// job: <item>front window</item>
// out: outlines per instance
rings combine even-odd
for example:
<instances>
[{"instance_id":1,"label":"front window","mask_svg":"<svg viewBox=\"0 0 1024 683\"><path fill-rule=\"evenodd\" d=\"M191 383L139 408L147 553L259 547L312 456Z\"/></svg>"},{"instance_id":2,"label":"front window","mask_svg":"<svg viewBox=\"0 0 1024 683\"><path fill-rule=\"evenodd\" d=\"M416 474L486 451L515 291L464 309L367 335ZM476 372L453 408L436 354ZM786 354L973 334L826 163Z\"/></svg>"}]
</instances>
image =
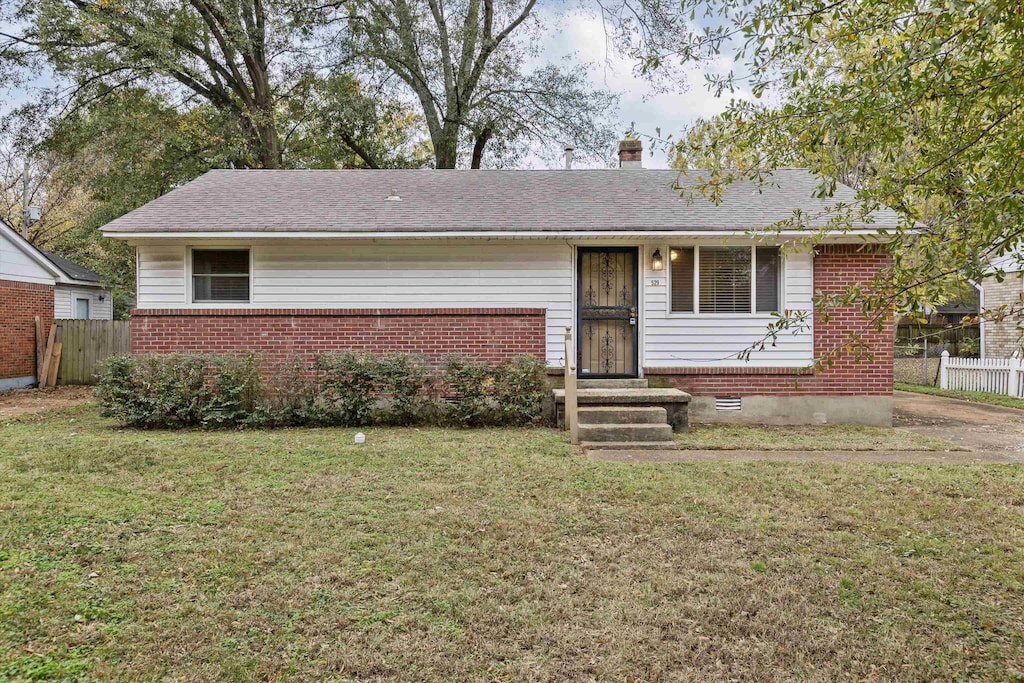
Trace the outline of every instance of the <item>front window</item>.
<instances>
[{"instance_id":1,"label":"front window","mask_svg":"<svg viewBox=\"0 0 1024 683\"><path fill-rule=\"evenodd\" d=\"M781 310L781 283L782 263L780 247L705 246L701 247L677 247L670 249L671 311L675 313L771 313Z\"/></svg>"},{"instance_id":2,"label":"front window","mask_svg":"<svg viewBox=\"0 0 1024 683\"><path fill-rule=\"evenodd\" d=\"M751 313L751 250L747 247L699 247L698 305L700 313Z\"/></svg>"},{"instance_id":3,"label":"front window","mask_svg":"<svg viewBox=\"0 0 1024 683\"><path fill-rule=\"evenodd\" d=\"M249 249L192 249L192 272L193 302L200 303L223 302L248 302L250 297L250 284Z\"/></svg>"}]
</instances>

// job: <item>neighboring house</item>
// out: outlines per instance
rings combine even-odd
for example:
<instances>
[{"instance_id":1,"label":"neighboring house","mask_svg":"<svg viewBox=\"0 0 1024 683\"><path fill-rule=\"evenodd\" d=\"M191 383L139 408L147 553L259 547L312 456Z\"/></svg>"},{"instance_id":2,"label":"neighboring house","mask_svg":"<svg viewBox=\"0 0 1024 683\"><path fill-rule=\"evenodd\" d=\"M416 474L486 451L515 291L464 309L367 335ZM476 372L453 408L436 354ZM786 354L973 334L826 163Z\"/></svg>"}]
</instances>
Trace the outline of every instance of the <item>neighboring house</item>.
<instances>
[{"instance_id":1,"label":"neighboring house","mask_svg":"<svg viewBox=\"0 0 1024 683\"><path fill-rule=\"evenodd\" d=\"M111 297L97 274L55 254L38 249L5 223L0 220L0 390L29 386L36 382L35 335L34 316L41 316L47 329L54 318L112 319Z\"/></svg>"},{"instance_id":2,"label":"neighboring house","mask_svg":"<svg viewBox=\"0 0 1024 683\"><path fill-rule=\"evenodd\" d=\"M799 230L753 239L748 232L791 217L795 208L812 215L837 202L852 202L854 191L840 185L834 199L815 198L816 179L805 170L780 170L762 190L742 183L728 189L721 205L683 199L672 184L696 182L674 171L642 170L636 146L624 145L620 170L213 171L104 226L104 235L129 241L137 250L137 307L131 319L134 352L230 352L251 350L276 358L348 348L418 352L434 359L461 352L492 363L521 352L545 358L553 376L564 368L564 328L573 327L581 377L646 377L654 385L677 387L693 395L690 411L695 418L778 422L845 421L885 424L891 421L893 330L891 317L880 331L865 327L857 308L835 312L827 324L815 313L813 327L785 333L744 357L745 350L759 345L778 311L812 311L814 293L868 280L891 260L876 229L896 227L897 215L885 210L847 235L834 234L810 249ZM859 363L847 355L819 372L813 361L861 331L874 357Z\"/></svg>"},{"instance_id":3,"label":"neighboring house","mask_svg":"<svg viewBox=\"0 0 1024 683\"><path fill-rule=\"evenodd\" d=\"M1002 270L1005 275L1001 282L993 275L987 276L978 284L979 296L979 307L981 311L996 312L1003 310L1005 314L1002 320L982 319L980 324L981 332L981 358L1009 358L1013 356L1022 357L1022 345L1024 330L1024 266L1016 256L1011 254L993 261L992 268Z\"/></svg>"},{"instance_id":4,"label":"neighboring house","mask_svg":"<svg viewBox=\"0 0 1024 683\"><path fill-rule=\"evenodd\" d=\"M936 324L942 324L954 326L976 324L979 313L979 307L977 295L972 299L953 301L938 305L932 317L932 321Z\"/></svg>"}]
</instances>

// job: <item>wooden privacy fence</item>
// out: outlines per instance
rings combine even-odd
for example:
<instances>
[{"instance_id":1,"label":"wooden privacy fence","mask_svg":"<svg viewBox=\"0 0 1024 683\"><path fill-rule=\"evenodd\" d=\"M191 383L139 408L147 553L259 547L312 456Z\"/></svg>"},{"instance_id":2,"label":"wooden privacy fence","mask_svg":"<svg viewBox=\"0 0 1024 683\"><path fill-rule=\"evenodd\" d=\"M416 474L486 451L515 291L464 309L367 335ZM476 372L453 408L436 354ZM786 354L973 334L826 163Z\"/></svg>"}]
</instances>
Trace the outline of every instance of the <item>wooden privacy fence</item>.
<instances>
[{"instance_id":1,"label":"wooden privacy fence","mask_svg":"<svg viewBox=\"0 0 1024 683\"><path fill-rule=\"evenodd\" d=\"M930 346L938 346L948 349L953 356L975 356L980 348L980 326L975 324L954 325L924 324L901 322L896 326L896 346L908 348L914 347L926 349Z\"/></svg>"},{"instance_id":2,"label":"wooden privacy fence","mask_svg":"<svg viewBox=\"0 0 1024 683\"><path fill-rule=\"evenodd\" d=\"M95 384L102 362L111 356L131 353L130 321L69 319L58 319L53 322L57 330L56 342L61 344L60 360L57 372L57 384Z\"/></svg>"},{"instance_id":3,"label":"wooden privacy fence","mask_svg":"<svg viewBox=\"0 0 1024 683\"><path fill-rule=\"evenodd\" d=\"M940 367L940 388L961 391L974 391L1001 394L1013 397L1024 397L1024 363L1018 358L962 358L950 356L949 351L944 351L941 356Z\"/></svg>"}]
</instances>

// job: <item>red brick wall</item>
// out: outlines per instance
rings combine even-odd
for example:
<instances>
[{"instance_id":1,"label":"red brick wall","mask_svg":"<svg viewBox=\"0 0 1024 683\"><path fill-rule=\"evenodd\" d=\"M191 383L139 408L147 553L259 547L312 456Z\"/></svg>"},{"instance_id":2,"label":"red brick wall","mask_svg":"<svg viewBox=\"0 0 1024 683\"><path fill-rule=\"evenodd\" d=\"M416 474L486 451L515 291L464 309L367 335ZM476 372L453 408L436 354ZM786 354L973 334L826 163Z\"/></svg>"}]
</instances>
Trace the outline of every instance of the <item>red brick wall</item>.
<instances>
[{"instance_id":1,"label":"red brick wall","mask_svg":"<svg viewBox=\"0 0 1024 683\"><path fill-rule=\"evenodd\" d=\"M822 311L814 310L814 358L825 358L833 348L845 346L853 334L857 334L870 352L870 358L857 359L844 351L832 366L817 370L795 370L790 368L668 369L649 368L644 371L648 377L675 386L696 396L749 395L891 395L893 379L894 320L890 314L880 332L870 325L858 306L829 309L830 319L826 322ZM891 256L884 248L860 245L823 245L818 247L814 262L814 290L826 295L840 293L851 283L868 283L881 270L891 264Z\"/></svg>"},{"instance_id":2,"label":"red brick wall","mask_svg":"<svg viewBox=\"0 0 1024 683\"><path fill-rule=\"evenodd\" d=\"M44 330L48 331L54 315L54 286L6 280L0 280L0 379L18 378L34 376L36 372L34 316L43 317Z\"/></svg>"},{"instance_id":3,"label":"red brick wall","mask_svg":"<svg viewBox=\"0 0 1024 683\"><path fill-rule=\"evenodd\" d=\"M544 309L493 308L489 309L374 309L352 310L330 309L204 309L143 309L134 311L132 318L132 353L200 352L205 353L257 352L273 360L346 349L415 352L435 361L452 353L465 354L493 364L514 355L529 354L545 358L546 315Z\"/></svg>"}]
</instances>

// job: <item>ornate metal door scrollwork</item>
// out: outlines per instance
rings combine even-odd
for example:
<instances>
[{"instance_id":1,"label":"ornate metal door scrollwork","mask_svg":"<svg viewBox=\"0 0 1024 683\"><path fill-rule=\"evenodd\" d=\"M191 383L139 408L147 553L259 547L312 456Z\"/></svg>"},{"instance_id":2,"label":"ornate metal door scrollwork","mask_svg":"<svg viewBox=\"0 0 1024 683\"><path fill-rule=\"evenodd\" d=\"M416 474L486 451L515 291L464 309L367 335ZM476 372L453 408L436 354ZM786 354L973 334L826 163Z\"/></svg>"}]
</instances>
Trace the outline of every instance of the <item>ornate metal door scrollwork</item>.
<instances>
[{"instance_id":1,"label":"ornate metal door scrollwork","mask_svg":"<svg viewBox=\"0 0 1024 683\"><path fill-rule=\"evenodd\" d=\"M579 324L582 334L579 340L579 367L581 375L600 376L637 376L637 302L638 254L635 248L612 248L602 249L580 248L578 267L580 300Z\"/></svg>"}]
</instances>

